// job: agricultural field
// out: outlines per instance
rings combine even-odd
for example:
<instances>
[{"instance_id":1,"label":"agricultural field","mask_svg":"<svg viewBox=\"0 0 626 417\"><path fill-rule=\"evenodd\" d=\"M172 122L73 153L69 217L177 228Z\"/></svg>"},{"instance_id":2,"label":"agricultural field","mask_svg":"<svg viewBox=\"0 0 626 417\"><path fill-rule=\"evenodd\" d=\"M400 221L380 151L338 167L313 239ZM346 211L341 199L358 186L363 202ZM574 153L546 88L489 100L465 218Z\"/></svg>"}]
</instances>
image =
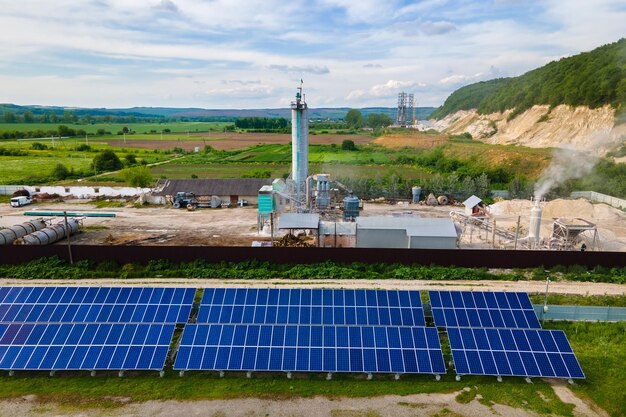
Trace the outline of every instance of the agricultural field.
<instances>
[{"instance_id":1,"label":"agricultural field","mask_svg":"<svg viewBox=\"0 0 626 417\"><path fill-rule=\"evenodd\" d=\"M164 123L118 123L78 124L71 124L60 122L55 123L0 123L0 132L5 131L16 131L23 132L39 130L48 131L57 129L59 125L65 125L76 130L81 129L90 134L96 134L100 128L115 135L125 127L139 134L159 133L166 129L173 133L223 131L225 126L233 124L228 122L186 122Z\"/></svg>"}]
</instances>

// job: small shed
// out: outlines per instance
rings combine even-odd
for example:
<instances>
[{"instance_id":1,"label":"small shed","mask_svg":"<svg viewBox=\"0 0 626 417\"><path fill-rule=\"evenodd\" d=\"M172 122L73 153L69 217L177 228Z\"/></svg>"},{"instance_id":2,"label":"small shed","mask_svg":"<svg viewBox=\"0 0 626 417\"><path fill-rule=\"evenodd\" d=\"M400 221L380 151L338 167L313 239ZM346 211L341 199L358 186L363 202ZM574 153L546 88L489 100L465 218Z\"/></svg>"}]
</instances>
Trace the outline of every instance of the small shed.
<instances>
[{"instance_id":1,"label":"small shed","mask_svg":"<svg viewBox=\"0 0 626 417\"><path fill-rule=\"evenodd\" d=\"M488 215L488 206L478 197L474 195L465 200L463 204L465 207L465 215L470 216L484 216Z\"/></svg>"},{"instance_id":2,"label":"small shed","mask_svg":"<svg viewBox=\"0 0 626 417\"><path fill-rule=\"evenodd\" d=\"M433 249L457 249L457 233L453 221L449 218L394 217L374 216L372 217L360 217L356 219L357 233L356 246L362 248L410 248Z\"/></svg>"}]
</instances>

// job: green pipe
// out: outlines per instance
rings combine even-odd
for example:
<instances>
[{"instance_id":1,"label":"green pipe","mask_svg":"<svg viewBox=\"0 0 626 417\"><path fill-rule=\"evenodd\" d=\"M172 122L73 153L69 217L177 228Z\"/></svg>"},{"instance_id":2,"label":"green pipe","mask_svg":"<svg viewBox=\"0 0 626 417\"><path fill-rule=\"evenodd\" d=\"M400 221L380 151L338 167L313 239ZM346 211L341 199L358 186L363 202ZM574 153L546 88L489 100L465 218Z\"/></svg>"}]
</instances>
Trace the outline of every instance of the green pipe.
<instances>
[{"instance_id":1,"label":"green pipe","mask_svg":"<svg viewBox=\"0 0 626 417\"><path fill-rule=\"evenodd\" d=\"M116 217L116 213L79 213L67 212L67 217ZM28 211L23 213L24 215L29 216L55 216L59 217L65 216L65 212L47 211Z\"/></svg>"}]
</instances>

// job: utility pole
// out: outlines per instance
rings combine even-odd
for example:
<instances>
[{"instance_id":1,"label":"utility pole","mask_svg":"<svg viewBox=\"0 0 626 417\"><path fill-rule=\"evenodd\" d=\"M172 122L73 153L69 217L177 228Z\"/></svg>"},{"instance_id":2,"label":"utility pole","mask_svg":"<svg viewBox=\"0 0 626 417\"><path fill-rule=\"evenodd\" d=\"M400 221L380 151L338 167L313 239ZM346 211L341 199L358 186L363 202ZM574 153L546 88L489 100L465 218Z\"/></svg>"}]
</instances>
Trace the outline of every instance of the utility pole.
<instances>
[{"instance_id":1,"label":"utility pole","mask_svg":"<svg viewBox=\"0 0 626 417\"><path fill-rule=\"evenodd\" d=\"M71 231L69 227L67 216L67 211L64 211L64 223L67 241L68 250L70 262L73 266L73 259L71 245L70 237Z\"/></svg>"}]
</instances>

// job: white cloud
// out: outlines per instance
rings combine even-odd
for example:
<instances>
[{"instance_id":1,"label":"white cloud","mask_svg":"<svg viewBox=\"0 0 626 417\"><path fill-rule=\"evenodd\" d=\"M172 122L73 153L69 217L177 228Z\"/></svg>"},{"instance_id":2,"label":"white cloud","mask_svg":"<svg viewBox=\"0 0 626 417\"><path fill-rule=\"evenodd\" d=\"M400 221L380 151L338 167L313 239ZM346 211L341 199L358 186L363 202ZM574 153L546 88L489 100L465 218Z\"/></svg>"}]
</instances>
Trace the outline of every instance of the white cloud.
<instances>
[{"instance_id":1,"label":"white cloud","mask_svg":"<svg viewBox=\"0 0 626 417\"><path fill-rule=\"evenodd\" d=\"M365 97L386 97L394 95L404 89L413 89L417 87L425 87L425 84L416 83L412 81L389 80L384 84L375 85L367 90L355 90L350 92L346 97L347 100L357 99Z\"/></svg>"}]
</instances>

